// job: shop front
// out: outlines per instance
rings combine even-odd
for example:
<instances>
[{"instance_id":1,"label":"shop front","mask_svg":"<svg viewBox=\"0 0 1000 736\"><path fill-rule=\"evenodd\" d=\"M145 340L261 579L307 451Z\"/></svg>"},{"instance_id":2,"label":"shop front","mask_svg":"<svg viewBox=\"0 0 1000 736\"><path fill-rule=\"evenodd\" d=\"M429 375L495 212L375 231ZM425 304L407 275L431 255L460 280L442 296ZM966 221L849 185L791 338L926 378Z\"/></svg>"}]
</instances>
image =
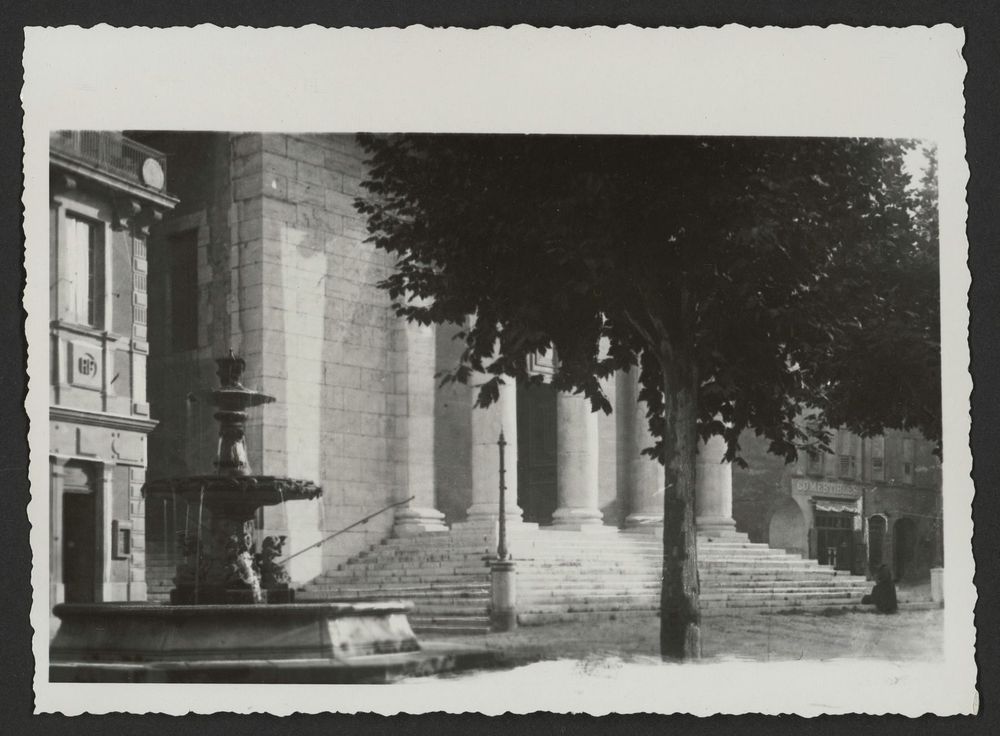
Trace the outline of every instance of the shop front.
<instances>
[{"instance_id":1,"label":"shop front","mask_svg":"<svg viewBox=\"0 0 1000 736\"><path fill-rule=\"evenodd\" d=\"M864 493L862 484L843 481L822 480L805 477L791 477L791 502L772 516L770 528L772 543L776 539L783 540L780 546L790 550L805 552L809 558L816 559L819 563L856 574L865 572L866 565L863 532L863 515Z\"/></svg>"}]
</instances>

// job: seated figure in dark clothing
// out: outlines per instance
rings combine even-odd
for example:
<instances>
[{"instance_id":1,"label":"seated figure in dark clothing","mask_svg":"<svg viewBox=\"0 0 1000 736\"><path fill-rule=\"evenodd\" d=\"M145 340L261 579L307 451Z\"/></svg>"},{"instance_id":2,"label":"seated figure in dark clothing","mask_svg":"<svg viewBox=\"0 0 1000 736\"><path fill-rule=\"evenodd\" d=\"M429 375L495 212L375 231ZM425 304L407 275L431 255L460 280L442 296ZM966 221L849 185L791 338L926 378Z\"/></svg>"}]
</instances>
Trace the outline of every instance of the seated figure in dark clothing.
<instances>
[{"instance_id":1,"label":"seated figure in dark clothing","mask_svg":"<svg viewBox=\"0 0 1000 736\"><path fill-rule=\"evenodd\" d=\"M870 594L863 596L862 604L873 604L880 613L895 613L898 609L895 586L888 565L882 564L876 576L876 583Z\"/></svg>"}]
</instances>

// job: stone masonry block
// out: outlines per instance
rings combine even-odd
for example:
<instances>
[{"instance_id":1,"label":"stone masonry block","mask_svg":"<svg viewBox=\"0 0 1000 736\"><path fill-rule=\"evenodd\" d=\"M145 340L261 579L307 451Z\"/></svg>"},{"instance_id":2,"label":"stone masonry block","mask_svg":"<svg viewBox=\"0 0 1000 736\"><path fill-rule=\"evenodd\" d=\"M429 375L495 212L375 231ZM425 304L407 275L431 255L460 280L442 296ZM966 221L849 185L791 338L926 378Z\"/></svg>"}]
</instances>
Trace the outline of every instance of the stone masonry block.
<instances>
[{"instance_id":1,"label":"stone masonry block","mask_svg":"<svg viewBox=\"0 0 1000 736\"><path fill-rule=\"evenodd\" d=\"M353 197L362 197L367 195L367 191L361 186L363 179L361 176L343 174L341 178L341 185L339 188L344 194Z\"/></svg>"},{"instance_id":2,"label":"stone masonry block","mask_svg":"<svg viewBox=\"0 0 1000 736\"><path fill-rule=\"evenodd\" d=\"M297 178L297 162L286 157L265 151L261 156L262 164L262 169L265 175L270 174L282 176L289 180L293 180Z\"/></svg>"},{"instance_id":3,"label":"stone masonry block","mask_svg":"<svg viewBox=\"0 0 1000 736\"><path fill-rule=\"evenodd\" d=\"M264 134L261 136L263 152L274 153L283 156L287 155L287 136L283 134Z\"/></svg>"},{"instance_id":4,"label":"stone masonry block","mask_svg":"<svg viewBox=\"0 0 1000 736\"><path fill-rule=\"evenodd\" d=\"M262 161L261 156L256 153L252 153L244 156L234 156L231 171L231 177L236 178L251 175L259 175L262 170Z\"/></svg>"},{"instance_id":5,"label":"stone masonry block","mask_svg":"<svg viewBox=\"0 0 1000 736\"><path fill-rule=\"evenodd\" d=\"M387 370L362 368L361 371L361 388L371 391L377 391L383 393L390 391L392 387L392 374Z\"/></svg>"},{"instance_id":6,"label":"stone masonry block","mask_svg":"<svg viewBox=\"0 0 1000 736\"><path fill-rule=\"evenodd\" d=\"M252 133L250 134L240 134L234 136L233 145L233 153L237 156L246 156L260 152L262 149L262 137L260 134Z\"/></svg>"},{"instance_id":7,"label":"stone masonry block","mask_svg":"<svg viewBox=\"0 0 1000 736\"><path fill-rule=\"evenodd\" d=\"M261 238L263 234L263 228L261 219L254 219L252 220L240 221L237 226L237 241L246 241Z\"/></svg>"},{"instance_id":8,"label":"stone masonry block","mask_svg":"<svg viewBox=\"0 0 1000 736\"><path fill-rule=\"evenodd\" d=\"M298 181L292 181L288 183L288 199L299 204L308 204L316 206L324 206L326 191L321 185Z\"/></svg>"},{"instance_id":9,"label":"stone masonry block","mask_svg":"<svg viewBox=\"0 0 1000 736\"><path fill-rule=\"evenodd\" d=\"M357 215L357 211L354 206L355 197L343 193L335 190L326 190L325 206L328 210L348 216L352 218Z\"/></svg>"},{"instance_id":10,"label":"stone masonry block","mask_svg":"<svg viewBox=\"0 0 1000 736\"><path fill-rule=\"evenodd\" d=\"M355 389L360 388L361 384L360 371L362 370L356 366L347 366L338 364L328 363L324 365L324 373L323 378L324 382L332 386Z\"/></svg>"},{"instance_id":11,"label":"stone masonry block","mask_svg":"<svg viewBox=\"0 0 1000 736\"><path fill-rule=\"evenodd\" d=\"M294 224L296 221L296 207L292 204L265 196L262 202L262 215L265 219L269 219Z\"/></svg>"},{"instance_id":12,"label":"stone masonry block","mask_svg":"<svg viewBox=\"0 0 1000 736\"><path fill-rule=\"evenodd\" d=\"M345 345L341 351L341 362L347 365L355 365L359 367L374 368L382 368L385 364L385 356L383 352L375 349L369 348L356 347L349 345Z\"/></svg>"},{"instance_id":13,"label":"stone masonry block","mask_svg":"<svg viewBox=\"0 0 1000 736\"><path fill-rule=\"evenodd\" d=\"M325 187L330 185L330 179L325 168L321 165L317 165L299 161L296 166L296 179L302 183L306 183Z\"/></svg>"},{"instance_id":14,"label":"stone masonry block","mask_svg":"<svg viewBox=\"0 0 1000 736\"><path fill-rule=\"evenodd\" d=\"M287 177L275 174L263 174L263 190L268 196L284 200L290 200L289 185Z\"/></svg>"},{"instance_id":15,"label":"stone masonry block","mask_svg":"<svg viewBox=\"0 0 1000 736\"><path fill-rule=\"evenodd\" d=\"M338 233L342 232L344 225L343 215L331 212L324 208L315 207L314 210L314 216L317 222L317 226L332 233Z\"/></svg>"},{"instance_id":16,"label":"stone masonry block","mask_svg":"<svg viewBox=\"0 0 1000 736\"><path fill-rule=\"evenodd\" d=\"M365 172L365 168L364 164L359 156L335 150L328 150L325 155L325 163L326 167L334 171L338 171L345 175L360 177L364 176Z\"/></svg>"},{"instance_id":17,"label":"stone masonry block","mask_svg":"<svg viewBox=\"0 0 1000 736\"><path fill-rule=\"evenodd\" d=\"M249 199L260 196L263 192L263 178L259 173L242 176L233 180L232 190L234 199L241 200Z\"/></svg>"},{"instance_id":18,"label":"stone masonry block","mask_svg":"<svg viewBox=\"0 0 1000 736\"><path fill-rule=\"evenodd\" d=\"M339 133L324 136L324 142L328 148L346 155L359 156L364 155L364 151L358 143L354 134L346 133Z\"/></svg>"},{"instance_id":19,"label":"stone masonry block","mask_svg":"<svg viewBox=\"0 0 1000 736\"><path fill-rule=\"evenodd\" d=\"M287 154L289 158L308 163L321 166L325 164L327 151L324 147L314 142L295 137L289 137L286 142L287 144Z\"/></svg>"},{"instance_id":20,"label":"stone masonry block","mask_svg":"<svg viewBox=\"0 0 1000 736\"><path fill-rule=\"evenodd\" d=\"M242 221L256 219L262 218L263 204L261 199L250 199L252 200L237 201L235 209L237 221Z\"/></svg>"}]
</instances>

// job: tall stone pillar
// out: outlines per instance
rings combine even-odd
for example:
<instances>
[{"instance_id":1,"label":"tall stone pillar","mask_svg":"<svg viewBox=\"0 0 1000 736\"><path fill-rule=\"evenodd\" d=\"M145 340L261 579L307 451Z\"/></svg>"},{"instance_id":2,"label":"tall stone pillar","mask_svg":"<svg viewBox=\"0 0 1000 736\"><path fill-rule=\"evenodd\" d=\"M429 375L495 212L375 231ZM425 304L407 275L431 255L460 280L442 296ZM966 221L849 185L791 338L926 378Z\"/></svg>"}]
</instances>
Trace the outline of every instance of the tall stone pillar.
<instances>
[{"instance_id":1,"label":"tall stone pillar","mask_svg":"<svg viewBox=\"0 0 1000 736\"><path fill-rule=\"evenodd\" d=\"M723 461L727 445L721 436L713 436L705 443L700 443L696 468L696 500L695 505L696 525L699 532L714 534L723 534L735 532L735 522L732 517L732 472L731 463Z\"/></svg>"},{"instance_id":2,"label":"tall stone pillar","mask_svg":"<svg viewBox=\"0 0 1000 736\"><path fill-rule=\"evenodd\" d=\"M591 410L590 402L582 395L559 392L556 401L557 429L556 447L557 459L557 508L553 515L554 528L566 530L603 530L603 516L599 508L598 465L598 415Z\"/></svg>"},{"instance_id":3,"label":"tall stone pillar","mask_svg":"<svg viewBox=\"0 0 1000 736\"><path fill-rule=\"evenodd\" d=\"M467 524L493 527L499 518L499 449L497 443L502 429L506 441L505 454L505 514L507 527L522 524L522 510L517 504L517 431L516 386L514 379L507 377L499 390L499 399L485 409L473 406L471 410L471 453L472 505L468 508ZM478 373L470 381L473 403L477 394L479 385L489 380L490 376Z\"/></svg>"},{"instance_id":4,"label":"tall stone pillar","mask_svg":"<svg viewBox=\"0 0 1000 736\"><path fill-rule=\"evenodd\" d=\"M101 466L101 479L99 484L97 501L99 525L95 538L99 560L96 578L97 582L96 599L99 603L125 599L124 591L118 595L118 587L124 588L128 584L115 584L111 575L112 545L111 535L114 501L114 463L104 462Z\"/></svg>"},{"instance_id":5,"label":"tall stone pillar","mask_svg":"<svg viewBox=\"0 0 1000 736\"><path fill-rule=\"evenodd\" d=\"M434 442L435 338L433 326L403 321L401 346L405 351L405 361L401 362L402 371L397 376L397 385L406 386L406 438L403 450L404 456L397 466L402 496L399 500L414 496L412 501L396 510L393 531L396 536L411 536L427 532L447 532L443 514L435 508Z\"/></svg>"},{"instance_id":6,"label":"tall stone pillar","mask_svg":"<svg viewBox=\"0 0 1000 736\"><path fill-rule=\"evenodd\" d=\"M50 484L51 488L50 525L50 606L64 602L65 598L65 591L62 556L63 548L63 505L64 483L66 474L65 461L61 459L50 456Z\"/></svg>"},{"instance_id":7,"label":"tall stone pillar","mask_svg":"<svg viewBox=\"0 0 1000 736\"><path fill-rule=\"evenodd\" d=\"M638 368L628 372L620 371L617 375L617 409L621 414L618 427L621 449L619 460L623 465L623 478L626 497L624 502L629 511L624 524L628 530L657 532L662 530L664 469L660 463L646 455L641 454L642 450L654 445L655 441L649 431L645 411L645 404L640 404L638 399L639 391Z\"/></svg>"}]
</instances>

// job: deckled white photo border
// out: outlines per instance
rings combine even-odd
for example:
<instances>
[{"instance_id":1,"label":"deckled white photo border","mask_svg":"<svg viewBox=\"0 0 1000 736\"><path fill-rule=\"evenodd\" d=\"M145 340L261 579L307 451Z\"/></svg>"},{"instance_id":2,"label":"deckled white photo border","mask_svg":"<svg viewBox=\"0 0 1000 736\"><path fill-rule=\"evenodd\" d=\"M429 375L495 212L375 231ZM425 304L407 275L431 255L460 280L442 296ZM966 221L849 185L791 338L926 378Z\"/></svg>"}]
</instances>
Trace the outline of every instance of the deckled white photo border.
<instances>
[{"instance_id":1,"label":"deckled white photo border","mask_svg":"<svg viewBox=\"0 0 1000 736\"><path fill-rule=\"evenodd\" d=\"M36 707L39 712L271 712L525 712L802 713L971 713L979 707L975 684L969 397L968 288L965 188L968 178L963 131L964 33L953 27L876 28L640 29L633 27L580 29L380 29L128 29L26 28L24 105L25 166L26 292L29 388L32 576ZM84 685L48 683L48 341L47 237L48 131L63 128L313 131L376 131L804 135L852 135L923 138L937 143L939 153L944 395L945 656L944 663L834 662L650 665L640 673L604 668L597 673L559 663L544 663L503 674L496 688L477 687L474 680L435 679L385 686Z\"/></svg>"}]
</instances>

